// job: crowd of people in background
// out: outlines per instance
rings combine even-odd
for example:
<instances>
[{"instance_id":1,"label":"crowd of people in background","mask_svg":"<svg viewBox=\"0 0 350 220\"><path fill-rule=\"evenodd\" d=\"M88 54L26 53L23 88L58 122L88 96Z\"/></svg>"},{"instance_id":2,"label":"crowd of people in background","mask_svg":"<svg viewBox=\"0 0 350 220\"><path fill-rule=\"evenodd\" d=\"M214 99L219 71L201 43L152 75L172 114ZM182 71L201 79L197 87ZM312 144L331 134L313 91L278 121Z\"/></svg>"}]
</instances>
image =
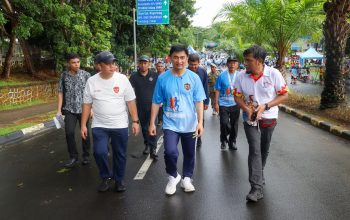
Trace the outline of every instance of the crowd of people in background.
<instances>
[{"instance_id":1,"label":"crowd of people in background","mask_svg":"<svg viewBox=\"0 0 350 220\"><path fill-rule=\"evenodd\" d=\"M229 150L237 151L238 122L242 110L244 128L249 147L248 167L251 189L247 195L246 200L256 202L263 198L263 188L265 184L264 171L269 150L272 134L277 123L278 113L278 105L287 98L287 85L279 71L265 64L267 53L261 46L252 46L243 52L245 66L234 56L220 57L221 63L203 63L201 54L190 54L184 45L173 45L170 50L168 60L171 65L167 65L162 59L153 60L147 55L138 56L137 70L128 77L119 72L118 61L111 52L103 51L96 55L94 62L96 71L93 75L80 69L79 55L71 54L67 57L67 70L61 76L58 91L58 106L57 117L65 115L65 128L69 161L64 165L68 168L74 168L80 159L75 141L75 126L79 121L83 148L82 165L90 164L90 144L89 126L91 126L93 145L93 155L99 171L101 182L96 189L101 193L110 190L110 184L113 180L115 192L122 192L127 189L124 180L126 170L127 150L130 126L134 135L142 132L144 145L142 153L149 156L154 162L158 160L157 149L157 126L162 127L163 135L165 169L168 176L168 182L165 188L166 195L174 195L178 182L186 193L195 191L192 177L194 170L196 149L206 144L201 139L204 132L204 113L208 108L210 101L213 116L219 115L220 125L219 149L226 150L227 144ZM176 167L179 154L178 145L180 139L183 153L183 167L181 175ZM224 63L226 67L221 73L217 68ZM109 155L112 159L112 167L109 162ZM153 63L155 68L150 67Z\"/></svg>"}]
</instances>

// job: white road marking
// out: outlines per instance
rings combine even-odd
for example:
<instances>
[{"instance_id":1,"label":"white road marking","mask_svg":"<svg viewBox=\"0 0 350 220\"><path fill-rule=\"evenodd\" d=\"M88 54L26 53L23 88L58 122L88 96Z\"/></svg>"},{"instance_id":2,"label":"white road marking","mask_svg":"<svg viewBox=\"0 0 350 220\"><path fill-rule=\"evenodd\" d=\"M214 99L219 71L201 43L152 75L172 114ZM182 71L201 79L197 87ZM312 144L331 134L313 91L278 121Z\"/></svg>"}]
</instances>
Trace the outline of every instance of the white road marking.
<instances>
[{"instance_id":1,"label":"white road marking","mask_svg":"<svg viewBox=\"0 0 350 220\"><path fill-rule=\"evenodd\" d=\"M153 161L154 160L150 158L150 156L149 154L143 164L134 178L134 180L142 180L145 176L149 168ZM156 152L158 153L159 150L163 143L163 135L161 135L158 140L157 143L157 147Z\"/></svg>"}]
</instances>

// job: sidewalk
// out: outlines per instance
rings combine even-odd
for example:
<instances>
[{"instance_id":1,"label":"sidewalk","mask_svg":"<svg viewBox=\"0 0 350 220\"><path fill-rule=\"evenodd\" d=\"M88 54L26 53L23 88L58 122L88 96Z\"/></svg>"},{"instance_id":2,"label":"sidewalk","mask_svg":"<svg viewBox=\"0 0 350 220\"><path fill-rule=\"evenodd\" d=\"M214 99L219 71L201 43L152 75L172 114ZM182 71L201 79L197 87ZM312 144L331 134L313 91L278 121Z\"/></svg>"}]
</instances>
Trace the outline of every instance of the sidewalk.
<instances>
[{"instance_id":1,"label":"sidewalk","mask_svg":"<svg viewBox=\"0 0 350 220\"><path fill-rule=\"evenodd\" d=\"M41 115L48 112L55 111L57 108L57 102L52 102L50 103L42 104L25 108L21 109L12 110L0 111L0 127L13 124L19 124L23 122L24 121L30 121L30 119L32 119Z\"/></svg>"},{"instance_id":2,"label":"sidewalk","mask_svg":"<svg viewBox=\"0 0 350 220\"><path fill-rule=\"evenodd\" d=\"M12 110L0 111L0 128L4 128L12 126L21 125L28 123L32 123L38 121L42 121L46 114L53 111L57 110L57 102L55 101L49 103L37 105L21 109ZM31 127L21 129L0 137L0 149L4 145L10 144L36 135L39 132L43 132L50 129L54 127L54 123L52 119L35 125Z\"/></svg>"}]
</instances>

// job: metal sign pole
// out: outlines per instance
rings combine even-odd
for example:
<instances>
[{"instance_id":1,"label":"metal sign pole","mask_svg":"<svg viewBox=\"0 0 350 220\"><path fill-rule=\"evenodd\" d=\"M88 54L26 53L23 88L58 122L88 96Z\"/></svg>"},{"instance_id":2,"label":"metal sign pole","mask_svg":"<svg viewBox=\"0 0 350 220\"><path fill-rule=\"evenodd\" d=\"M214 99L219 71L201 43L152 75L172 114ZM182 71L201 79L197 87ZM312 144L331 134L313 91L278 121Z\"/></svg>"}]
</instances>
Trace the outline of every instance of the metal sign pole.
<instances>
[{"instance_id":1,"label":"metal sign pole","mask_svg":"<svg viewBox=\"0 0 350 220\"><path fill-rule=\"evenodd\" d=\"M134 17L136 17L135 13L136 15L136 10L137 9L133 8L133 26L134 42L134 69L136 72L137 68L137 56L136 41L136 18Z\"/></svg>"}]
</instances>

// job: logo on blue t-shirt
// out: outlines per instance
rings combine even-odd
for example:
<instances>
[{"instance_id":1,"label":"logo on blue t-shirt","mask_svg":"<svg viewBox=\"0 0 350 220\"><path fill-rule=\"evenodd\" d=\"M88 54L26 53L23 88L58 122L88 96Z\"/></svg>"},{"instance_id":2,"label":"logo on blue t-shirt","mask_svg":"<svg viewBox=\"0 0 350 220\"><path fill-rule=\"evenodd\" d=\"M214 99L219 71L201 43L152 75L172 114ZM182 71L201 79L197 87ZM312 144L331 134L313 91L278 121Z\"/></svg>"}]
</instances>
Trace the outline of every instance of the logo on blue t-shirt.
<instances>
[{"instance_id":1,"label":"logo on blue t-shirt","mask_svg":"<svg viewBox=\"0 0 350 220\"><path fill-rule=\"evenodd\" d=\"M190 90L191 89L191 85L189 83L185 83L187 84L184 84L184 88L187 90Z\"/></svg>"},{"instance_id":2,"label":"logo on blue t-shirt","mask_svg":"<svg viewBox=\"0 0 350 220\"><path fill-rule=\"evenodd\" d=\"M178 99L177 97L171 97L168 101L166 108L167 108L166 111L168 112L170 111L175 112L179 112L179 108Z\"/></svg>"}]
</instances>

